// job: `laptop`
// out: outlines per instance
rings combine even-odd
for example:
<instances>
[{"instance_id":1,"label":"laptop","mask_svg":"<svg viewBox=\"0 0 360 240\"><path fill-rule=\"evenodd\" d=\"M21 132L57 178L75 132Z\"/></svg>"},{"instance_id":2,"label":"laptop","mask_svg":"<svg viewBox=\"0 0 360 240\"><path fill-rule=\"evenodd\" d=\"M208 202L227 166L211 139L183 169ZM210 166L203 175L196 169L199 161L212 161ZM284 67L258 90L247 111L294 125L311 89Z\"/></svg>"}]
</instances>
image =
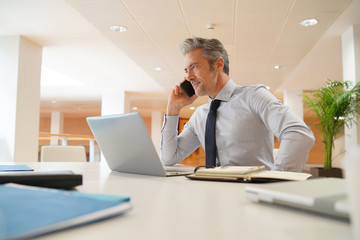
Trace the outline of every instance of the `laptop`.
<instances>
[{"instance_id":1,"label":"laptop","mask_svg":"<svg viewBox=\"0 0 360 240\"><path fill-rule=\"evenodd\" d=\"M98 144L109 167L113 171L158 176L175 176L191 174L194 172L194 167L181 165L177 165L168 167L163 166L157 153L145 124L141 116L138 112L133 113L104 116L88 117L86 118L89 126Z\"/></svg>"},{"instance_id":2,"label":"laptop","mask_svg":"<svg viewBox=\"0 0 360 240\"><path fill-rule=\"evenodd\" d=\"M255 202L262 202L282 205L284 206L297 208L346 219L349 219L349 207L346 196L346 188L344 179L336 178L321 178L317 179L313 179L305 181L296 181L276 183L272 183L260 185L253 185L245 187L247 198Z\"/></svg>"}]
</instances>

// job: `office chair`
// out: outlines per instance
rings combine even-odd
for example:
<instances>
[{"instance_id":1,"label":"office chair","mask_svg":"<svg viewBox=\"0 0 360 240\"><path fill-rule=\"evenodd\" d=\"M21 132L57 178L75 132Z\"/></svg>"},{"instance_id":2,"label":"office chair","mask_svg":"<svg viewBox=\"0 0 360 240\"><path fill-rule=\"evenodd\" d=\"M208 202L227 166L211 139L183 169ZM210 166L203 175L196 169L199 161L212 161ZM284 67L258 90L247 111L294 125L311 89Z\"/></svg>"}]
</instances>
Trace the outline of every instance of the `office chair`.
<instances>
[{"instance_id":1,"label":"office chair","mask_svg":"<svg viewBox=\"0 0 360 240\"><path fill-rule=\"evenodd\" d=\"M83 146L42 146L41 149L41 162L87 162L85 147Z\"/></svg>"}]
</instances>

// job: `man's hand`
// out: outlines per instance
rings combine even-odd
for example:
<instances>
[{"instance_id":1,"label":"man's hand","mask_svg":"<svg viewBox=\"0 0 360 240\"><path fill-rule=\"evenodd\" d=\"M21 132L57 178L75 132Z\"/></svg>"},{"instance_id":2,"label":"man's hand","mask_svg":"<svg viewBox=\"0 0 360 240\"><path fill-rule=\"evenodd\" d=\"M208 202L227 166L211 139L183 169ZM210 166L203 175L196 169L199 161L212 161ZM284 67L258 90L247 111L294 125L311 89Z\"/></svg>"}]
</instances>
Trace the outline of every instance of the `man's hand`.
<instances>
[{"instance_id":1,"label":"man's hand","mask_svg":"<svg viewBox=\"0 0 360 240\"><path fill-rule=\"evenodd\" d=\"M198 96L194 95L190 98L185 95L178 84L172 90L169 96L168 101L167 112L167 116L174 116L179 115L181 109L186 106L191 104L198 98L196 97Z\"/></svg>"}]
</instances>

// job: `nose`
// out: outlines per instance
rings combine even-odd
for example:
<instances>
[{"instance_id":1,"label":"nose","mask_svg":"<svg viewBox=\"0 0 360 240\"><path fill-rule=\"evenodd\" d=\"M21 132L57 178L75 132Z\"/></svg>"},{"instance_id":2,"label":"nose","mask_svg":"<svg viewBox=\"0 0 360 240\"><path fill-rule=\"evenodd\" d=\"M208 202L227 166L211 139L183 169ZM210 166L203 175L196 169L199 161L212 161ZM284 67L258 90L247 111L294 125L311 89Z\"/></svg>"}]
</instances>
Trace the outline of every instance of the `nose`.
<instances>
[{"instance_id":1,"label":"nose","mask_svg":"<svg viewBox=\"0 0 360 240\"><path fill-rule=\"evenodd\" d=\"M194 73L192 69L189 69L186 75L188 76L186 76L188 81L191 81L196 78Z\"/></svg>"}]
</instances>

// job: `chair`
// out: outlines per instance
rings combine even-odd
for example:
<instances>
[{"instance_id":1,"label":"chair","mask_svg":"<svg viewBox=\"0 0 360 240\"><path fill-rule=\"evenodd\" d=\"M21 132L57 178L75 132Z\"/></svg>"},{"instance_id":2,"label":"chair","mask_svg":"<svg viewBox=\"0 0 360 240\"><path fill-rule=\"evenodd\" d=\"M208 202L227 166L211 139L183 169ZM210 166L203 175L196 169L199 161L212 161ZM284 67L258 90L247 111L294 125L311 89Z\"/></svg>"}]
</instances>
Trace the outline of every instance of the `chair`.
<instances>
[{"instance_id":1,"label":"chair","mask_svg":"<svg viewBox=\"0 0 360 240\"><path fill-rule=\"evenodd\" d=\"M42 146L41 149L41 162L87 162L85 147L83 146Z\"/></svg>"}]
</instances>

